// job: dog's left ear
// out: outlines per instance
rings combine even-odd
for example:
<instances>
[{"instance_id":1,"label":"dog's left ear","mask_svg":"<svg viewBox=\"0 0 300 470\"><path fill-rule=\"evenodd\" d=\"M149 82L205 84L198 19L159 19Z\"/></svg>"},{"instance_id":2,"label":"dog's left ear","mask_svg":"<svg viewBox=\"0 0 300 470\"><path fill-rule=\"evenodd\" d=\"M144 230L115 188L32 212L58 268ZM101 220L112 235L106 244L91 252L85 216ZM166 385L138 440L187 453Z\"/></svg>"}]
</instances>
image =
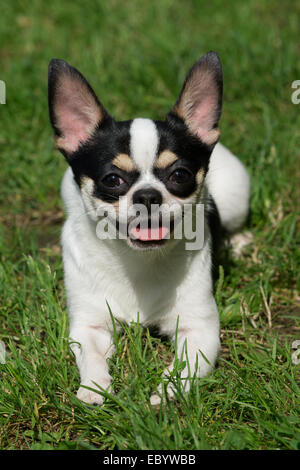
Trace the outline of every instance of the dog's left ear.
<instances>
[{"instance_id":1,"label":"dog's left ear","mask_svg":"<svg viewBox=\"0 0 300 470\"><path fill-rule=\"evenodd\" d=\"M170 113L176 115L182 119L190 132L208 146L214 145L218 140L220 133L218 127L218 123L221 115L222 103L222 91L223 85L221 64L218 55L213 52L209 52L198 61L192 68L187 76L178 99Z\"/></svg>"}]
</instances>

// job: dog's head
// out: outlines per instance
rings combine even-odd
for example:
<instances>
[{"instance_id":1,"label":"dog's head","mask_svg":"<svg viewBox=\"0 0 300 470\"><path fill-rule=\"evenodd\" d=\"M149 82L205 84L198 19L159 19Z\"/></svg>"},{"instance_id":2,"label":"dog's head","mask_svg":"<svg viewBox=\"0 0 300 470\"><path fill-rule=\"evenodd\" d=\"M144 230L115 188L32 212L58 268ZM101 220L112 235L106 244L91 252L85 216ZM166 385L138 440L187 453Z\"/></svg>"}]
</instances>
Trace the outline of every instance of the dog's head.
<instances>
[{"instance_id":1,"label":"dog's head","mask_svg":"<svg viewBox=\"0 0 300 470\"><path fill-rule=\"evenodd\" d=\"M155 121L139 118L128 121L117 122L108 113L86 80L77 70L61 60L53 59L49 66L49 101L50 119L54 130L57 147L63 154L72 168L75 180L79 187L88 214L95 220L107 210L111 220L116 221L118 231L125 230L127 243L134 248L143 249L156 248L166 243L177 219L181 218L183 205L189 203L194 204L198 199L208 167L210 155L219 137L218 124L221 112L222 100L222 73L220 61L214 52L210 52L201 58L192 68L187 76L176 103L163 121ZM133 207L144 207L145 209L138 224L131 224L135 213ZM168 212L170 216L169 227L164 223ZM158 223L155 227L147 225L152 219Z\"/></svg>"}]
</instances>

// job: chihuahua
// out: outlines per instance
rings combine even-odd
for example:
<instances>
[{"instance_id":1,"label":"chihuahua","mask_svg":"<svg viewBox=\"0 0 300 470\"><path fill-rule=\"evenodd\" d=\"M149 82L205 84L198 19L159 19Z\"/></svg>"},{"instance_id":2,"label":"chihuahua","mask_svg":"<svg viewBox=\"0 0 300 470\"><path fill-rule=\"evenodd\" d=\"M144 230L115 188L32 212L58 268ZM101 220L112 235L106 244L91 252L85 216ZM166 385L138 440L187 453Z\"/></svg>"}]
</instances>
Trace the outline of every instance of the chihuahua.
<instances>
[{"instance_id":1,"label":"chihuahua","mask_svg":"<svg viewBox=\"0 0 300 470\"><path fill-rule=\"evenodd\" d=\"M218 142L220 134L218 126L221 113L223 84L221 63L216 53L210 52L199 59L188 73L176 103L162 121L143 118L117 122L107 111L81 73L63 60L52 59L49 66L49 110L57 147L65 157L69 165L62 182L62 196L67 213L62 235L64 274L69 312L71 348L75 355L81 379L77 397L88 404L102 404L104 393L100 391L112 388L107 359L114 353L113 334L114 323L138 321L145 327L156 326L162 335L170 337L176 345L176 355L187 359L180 373L184 390L188 392L192 377L204 377L213 369L220 349L219 318L213 293L212 260L217 218L223 230L233 234L241 228L248 215L250 184L248 174L242 163L228 150ZM197 249L187 249L187 235L175 236L177 227L186 221L184 207L191 207L191 221L195 223L195 210L196 206L203 207L200 229L203 236ZM149 399L153 405L160 403L165 380L167 393L174 396L173 386L169 378L175 361L163 374L162 384ZM98 229L103 221L110 227L114 227L114 236L103 236ZM147 210L139 219L132 209L137 206ZM168 224L162 215L170 215ZM157 223L152 226L155 216Z\"/></svg>"}]
</instances>

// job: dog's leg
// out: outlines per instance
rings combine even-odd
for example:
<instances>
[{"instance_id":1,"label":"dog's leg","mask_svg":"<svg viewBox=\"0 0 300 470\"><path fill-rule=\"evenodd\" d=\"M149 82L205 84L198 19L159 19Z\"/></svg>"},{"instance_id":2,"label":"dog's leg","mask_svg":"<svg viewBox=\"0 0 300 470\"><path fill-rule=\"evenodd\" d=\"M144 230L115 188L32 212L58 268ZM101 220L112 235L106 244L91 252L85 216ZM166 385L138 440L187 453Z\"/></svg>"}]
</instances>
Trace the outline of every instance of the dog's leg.
<instances>
[{"instance_id":1,"label":"dog's leg","mask_svg":"<svg viewBox=\"0 0 300 470\"><path fill-rule=\"evenodd\" d=\"M79 323L75 323L71 325L70 336L70 346L76 357L76 362L80 372L81 385L77 393L77 397L84 402L95 405L102 404L104 399L99 393L87 389L82 386L87 386L94 389L109 389L111 384L111 377L109 374L107 360L112 354L114 349L112 341L112 337L109 331L101 327L87 325Z\"/></svg>"},{"instance_id":2,"label":"dog's leg","mask_svg":"<svg viewBox=\"0 0 300 470\"><path fill-rule=\"evenodd\" d=\"M219 321L214 301L213 300L212 314L201 318L179 318L179 325L177 333L175 325L173 333L173 342L175 342L177 349L176 354L178 359L187 363L180 375L182 380L182 387L188 393L190 386L190 380L193 376L202 377L206 376L214 367L220 347L219 332ZM157 392L151 398L151 404L156 405L160 403L161 399L161 395L163 387L160 385ZM163 374L164 380L168 380L168 377L173 369L175 360L174 360L170 367ZM174 388L170 381L167 387L167 392L169 396L174 396Z\"/></svg>"}]
</instances>

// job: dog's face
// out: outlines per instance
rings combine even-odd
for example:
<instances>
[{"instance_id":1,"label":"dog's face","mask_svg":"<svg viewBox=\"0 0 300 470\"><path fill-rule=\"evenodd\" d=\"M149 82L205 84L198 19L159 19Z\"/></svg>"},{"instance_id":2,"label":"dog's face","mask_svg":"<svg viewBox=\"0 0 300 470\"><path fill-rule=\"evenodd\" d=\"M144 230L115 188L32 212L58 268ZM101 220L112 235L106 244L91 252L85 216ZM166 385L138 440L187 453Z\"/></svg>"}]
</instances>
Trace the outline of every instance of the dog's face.
<instances>
[{"instance_id":1,"label":"dog's face","mask_svg":"<svg viewBox=\"0 0 300 470\"><path fill-rule=\"evenodd\" d=\"M222 74L220 62L216 54L211 52L202 57L189 72L177 101L163 122L139 118L128 121L116 122L107 112L85 79L77 70L60 60L52 60L49 67L49 106L51 123L54 129L57 147L64 155L72 168L75 180L79 187L88 215L95 220L102 217L105 209L111 221L116 223L118 230L124 234L129 246L138 249L152 249L161 247L171 237L174 226L182 217L182 209L184 204L196 202L201 192L211 153L219 137L218 124L221 112L222 90ZM136 207L145 209L140 215L139 224L131 224L136 218Z\"/></svg>"}]
</instances>

